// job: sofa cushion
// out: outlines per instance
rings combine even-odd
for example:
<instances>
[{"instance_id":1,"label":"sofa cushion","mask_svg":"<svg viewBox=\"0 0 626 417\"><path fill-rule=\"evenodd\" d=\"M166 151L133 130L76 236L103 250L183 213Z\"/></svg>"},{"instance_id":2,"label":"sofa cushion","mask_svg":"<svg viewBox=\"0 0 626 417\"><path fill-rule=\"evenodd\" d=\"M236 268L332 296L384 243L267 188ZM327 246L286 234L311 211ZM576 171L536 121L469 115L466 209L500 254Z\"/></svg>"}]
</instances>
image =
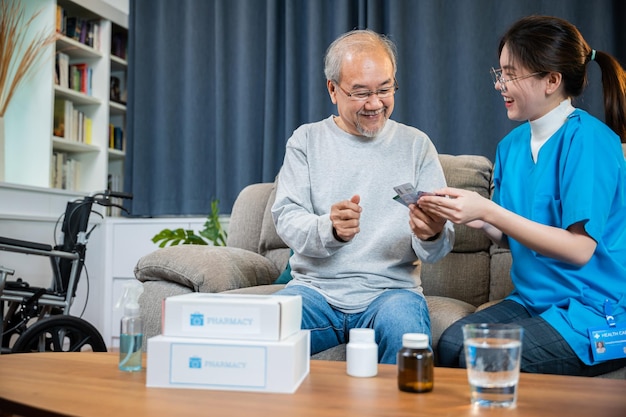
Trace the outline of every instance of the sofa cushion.
<instances>
[{"instance_id":1,"label":"sofa cushion","mask_svg":"<svg viewBox=\"0 0 626 417\"><path fill-rule=\"evenodd\" d=\"M431 346L435 349L443 332L452 324L472 313L476 311L476 307L470 304L453 298L436 296L425 296L429 311L431 326Z\"/></svg>"},{"instance_id":2,"label":"sofa cushion","mask_svg":"<svg viewBox=\"0 0 626 417\"><path fill-rule=\"evenodd\" d=\"M288 260L286 267L274 283L275 284L286 284L293 279L292 274L290 263ZM289 256L291 257L293 254L293 250L290 250L290 252Z\"/></svg>"},{"instance_id":3,"label":"sofa cushion","mask_svg":"<svg viewBox=\"0 0 626 417\"><path fill-rule=\"evenodd\" d=\"M346 344L341 344L325 350L311 356L311 359L316 360L339 361L346 361Z\"/></svg>"},{"instance_id":4,"label":"sofa cushion","mask_svg":"<svg viewBox=\"0 0 626 417\"><path fill-rule=\"evenodd\" d=\"M474 253L457 253L453 252L434 264L422 263L421 276L423 291L426 296L441 296L453 298L466 302L476 307L489 301L490 259L488 252L482 251Z\"/></svg>"},{"instance_id":5,"label":"sofa cushion","mask_svg":"<svg viewBox=\"0 0 626 417\"><path fill-rule=\"evenodd\" d=\"M490 160L483 156L471 155L454 155L440 154L439 157L444 173L447 185L451 187L474 191L484 197L489 198L492 191L491 183L493 166ZM453 252L468 252L487 251L491 243L490 241L482 231L470 228L464 225L455 225L455 231L456 237Z\"/></svg>"},{"instance_id":6,"label":"sofa cushion","mask_svg":"<svg viewBox=\"0 0 626 417\"><path fill-rule=\"evenodd\" d=\"M456 155L440 154L439 157L445 176L447 184L454 187L466 189L477 192L485 197L489 197L491 193L491 185L493 165L489 159L483 156L475 155Z\"/></svg>"},{"instance_id":7,"label":"sofa cushion","mask_svg":"<svg viewBox=\"0 0 626 417\"><path fill-rule=\"evenodd\" d=\"M263 216L260 234L259 245L256 251L269 259L281 270L286 267L287 261L290 255L290 251L287 246L277 234L271 211L271 208L275 200L276 186L276 181L272 185L267 201L267 204L263 211Z\"/></svg>"},{"instance_id":8,"label":"sofa cushion","mask_svg":"<svg viewBox=\"0 0 626 417\"><path fill-rule=\"evenodd\" d=\"M286 286L283 284L269 284L271 285L254 286L245 288L241 288L224 291L225 294L245 294L266 295L270 295L284 288Z\"/></svg>"},{"instance_id":9,"label":"sofa cushion","mask_svg":"<svg viewBox=\"0 0 626 417\"><path fill-rule=\"evenodd\" d=\"M259 183L246 186L240 193L233 206L230 217L228 231L227 246L244 249L256 253L258 252L259 243L264 213L273 184L269 183Z\"/></svg>"},{"instance_id":10,"label":"sofa cushion","mask_svg":"<svg viewBox=\"0 0 626 417\"><path fill-rule=\"evenodd\" d=\"M510 271L512 263L512 258L509 250L494 245L490 250L491 257L490 272L490 294L489 299L490 301L504 299L514 288L510 275Z\"/></svg>"},{"instance_id":11,"label":"sofa cushion","mask_svg":"<svg viewBox=\"0 0 626 417\"><path fill-rule=\"evenodd\" d=\"M280 272L272 262L258 254L237 248L196 245L182 245L163 248L157 250L141 258L135 268L135 277L142 282L160 280L175 282L198 292L219 292L231 289L268 284L272 283L278 276Z\"/></svg>"}]
</instances>

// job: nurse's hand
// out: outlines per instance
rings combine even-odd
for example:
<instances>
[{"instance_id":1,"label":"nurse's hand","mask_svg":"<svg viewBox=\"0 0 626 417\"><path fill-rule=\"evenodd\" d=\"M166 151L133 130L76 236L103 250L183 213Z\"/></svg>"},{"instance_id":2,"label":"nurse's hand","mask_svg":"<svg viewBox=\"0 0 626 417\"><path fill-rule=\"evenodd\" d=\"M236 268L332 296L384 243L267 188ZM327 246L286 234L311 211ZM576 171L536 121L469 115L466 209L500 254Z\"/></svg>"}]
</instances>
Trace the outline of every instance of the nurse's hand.
<instances>
[{"instance_id":1,"label":"nurse's hand","mask_svg":"<svg viewBox=\"0 0 626 417\"><path fill-rule=\"evenodd\" d=\"M463 224L473 228L480 229L485 228L485 222L483 216L487 211L490 205L496 204L490 200L481 196L476 192L449 187L434 191L436 195L424 195L418 200L417 205L423 210L431 215L447 219L456 224Z\"/></svg>"}]
</instances>

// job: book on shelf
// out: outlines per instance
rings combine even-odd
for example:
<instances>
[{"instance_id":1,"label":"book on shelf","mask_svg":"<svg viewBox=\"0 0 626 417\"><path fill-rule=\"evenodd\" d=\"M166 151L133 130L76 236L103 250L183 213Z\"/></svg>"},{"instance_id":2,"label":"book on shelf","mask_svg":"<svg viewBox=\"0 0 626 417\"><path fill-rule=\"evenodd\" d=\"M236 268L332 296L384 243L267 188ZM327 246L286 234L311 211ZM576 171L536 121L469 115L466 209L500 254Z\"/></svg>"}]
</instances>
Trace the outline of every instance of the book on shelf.
<instances>
[{"instance_id":1,"label":"book on shelf","mask_svg":"<svg viewBox=\"0 0 626 417\"><path fill-rule=\"evenodd\" d=\"M100 51L101 50L100 37L100 22L97 20L92 20L77 16L68 16L67 11L60 5L56 5L56 31L61 34L76 41Z\"/></svg>"},{"instance_id":2,"label":"book on shelf","mask_svg":"<svg viewBox=\"0 0 626 417\"><path fill-rule=\"evenodd\" d=\"M69 88L87 95L92 95L92 68L85 63L77 63L69 66L70 78L69 84Z\"/></svg>"},{"instance_id":3,"label":"book on shelf","mask_svg":"<svg viewBox=\"0 0 626 417\"><path fill-rule=\"evenodd\" d=\"M116 56L122 59L126 59L127 51L127 45L128 41L126 33L116 32L112 34L111 45L111 54Z\"/></svg>"},{"instance_id":4,"label":"book on shelf","mask_svg":"<svg viewBox=\"0 0 626 417\"><path fill-rule=\"evenodd\" d=\"M50 187L55 188L61 188L61 178L58 174L62 165L62 159L60 163L61 156L58 152L53 152L51 159L50 170Z\"/></svg>"},{"instance_id":5,"label":"book on shelf","mask_svg":"<svg viewBox=\"0 0 626 417\"><path fill-rule=\"evenodd\" d=\"M88 45L87 41L88 37L87 34L89 29L88 27L88 23L85 19L81 19L81 28L79 36L78 41L83 44Z\"/></svg>"},{"instance_id":6,"label":"book on shelf","mask_svg":"<svg viewBox=\"0 0 626 417\"><path fill-rule=\"evenodd\" d=\"M64 133L65 133L63 137L68 140L74 140L73 130L74 116L74 109L73 102L67 100L63 100L64 104L65 112L64 111L65 128Z\"/></svg>"},{"instance_id":7,"label":"book on shelf","mask_svg":"<svg viewBox=\"0 0 626 417\"><path fill-rule=\"evenodd\" d=\"M65 35L68 37L78 41L80 40L81 32L82 25L83 19L76 17L66 17L66 28Z\"/></svg>"},{"instance_id":8,"label":"book on shelf","mask_svg":"<svg viewBox=\"0 0 626 417\"><path fill-rule=\"evenodd\" d=\"M128 47L128 37L125 33L117 32L111 36L111 54L117 57L122 59L126 59L126 50Z\"/></svg>"},{"instance_id":9,"label":"book on shelf","mask_svg":"<svg viewBox=\"0 0 626 417\"><path fill-rule=\"evenodd\" d=\"M84 132L84 143L87 144L92 144L92 119L88 117L85 117Z\"/></svg>"},{"instance_id":10,"label":"book on shelf","mask_svg":"<svg viewBox=\"0 0 626 417\"><path fill-rule=\"evenodd\" d=\"M66 19L67 17L65 9L60 5L56 5L56 26L55 28L57 33L64 34L66 33Z\"/></svg>"},{"instance_id":11,"label":"book on shelf","mask_svg":"<svg viewBox=\"0 0 626 417\"><path fill-rule=\"evenodd\" d=\"M121 102L120 83L120 78L115 76L111 76L110 79L110 100L113 101L117 102Z\"/></svg>"},{"instance_id":12,"label":"book on shelf","mask_svg":"<svg viewBox=\"0 0 626 417\"><path fill-rule=\"evenodd\" d=\"M80 142L81 130L81 113L78 109L74 108L72 115L72 123L71 127L72 129L71 136L71 140L76 142Z\"/></svg>"},{"instance_id":13,"label":"book on shelf","mask_svg":"<svg viewBox=\"0 0 626 417\"><path fill-rule=\"evenodd\" d=\"M92 95L92 90L93 68L86 63L81 63L69 64L69 57L66 53L57 52L55 60L55 83L61 87L74 90L90 96Z\"/></svg>"},{"instance_id":14,"label":"book on shelf","mask_svg":"<svg viewBox=\"0 0 626 417\"><path fill-rule=\"evenodd\" d=\"M88 144L92 144L92 119L82 111L74 107L73 102L55 97L54 102L53 127L53 136L63 138L69 141L79 142Z\"/></svg>"},{"instance_id":15,"label":"book on shelf","mask_svg":"<svg viewBox=\"0 0 626 417\"><path fill-rule=\"evenodd\" d=\"M65 128L66 124L65 115L65 101L57 98L54 99L53 124L53 135L57 137L64 138L65 136Z\"/></svg>"},{"instance_id":16,"label":"book on shelf","mask_svg":"<svg viewBox=\"0 0 626 417\"><path fill-rule=\"evenodd\" d=\"M81 17L67 17L66 22L66 30L65 35L85 45L92 47L94 46L94 25L97 25L97 23L86 19Z\"/></svg>"},{"instance_id":17,"label":"book on shelf","mask_svg":"<svg viewBox=\"0 0 626 417\"><path fill-rule=\"evenodd\" d=\"M80 162L69 154L64 152L55 152L52 154L51 171L51 187L60 189L75 190L79 190Z\"/></svg>"},{"instance_id":18,"label":"book on shelf","mask_svg":"<svg viewBox=\"0 0 626 417\"><path fill-rule=\"evenodd\" d=\"M101 51L100 27L100 23L97 21L88 21L87 26L87 32L86 45L91 47L98 51Z\"/></svg>"},{"instance_id":19,"label":"book on shelf","mask_svg":"<svg viewBox=\"0 0 626 417\"><path fill-rule=\"evenodd\" d=\"M53 134L54 136L66 139L71 140L72 136L73 122L74 113L73 102L55 97L54 101L53 124Z\"/></svg>"},{"instance_id":20,"label":"book on shelf","mask_svg":"<svg viewBox=\"0 0 626 417\"><path fill-rule=\"evenodd\" d=\"M123 190L123 180L121 175L113 174L108 174L108 190L122 192ZM121 209L117 207L107 207L107 216L121 216ZM112 201L118 204L123 204L123 199L113 198Z\"/></svg>"},{"instance_id":21,"label":"book on shelf","mask_svg":"<svg viewBox=\"0 0 626 417\"><path fill-rule=\"evenodd\" d=\"M124 147L124 132L123 128L109 124L109 148L112 149L123 151Z\"/></svg>"},{"instance_id":22,"label":"book on shelf","mask_svg":"<svg viewBox=\"0 0 626 417\"><path fill-rule=\"evenodd\" d=\"M55 58L55 83L61 87L65 88L69 88L69 56L66 54L61 52L57 52Z\"/></svg>"},{"instance_id":23,"label":"book on shelf","mask_svg":"<svg viewBox=\"0 0 626 417\"><path fill-rule=\"evenodd\" d=\"M110 79L110 100L121 104L126 105L126 101L127 95L125 73L123 72L117 71L112 73Z\"/></svg>"},{"instance_id":24,"label":"book on shelf","mask_svg":"<svg viewBox=\"0 0 626 417\"><path fill-rule=\"evenodd\" d=\"M91 119L86 116L84 112L74 109L72 121L72 137L69 139L80 143L87 143L86 138L91 135L91 131L87 133L87 128L91 129ZM85 122L90 119L89 123Z\"/></svg>"}]
</instances>

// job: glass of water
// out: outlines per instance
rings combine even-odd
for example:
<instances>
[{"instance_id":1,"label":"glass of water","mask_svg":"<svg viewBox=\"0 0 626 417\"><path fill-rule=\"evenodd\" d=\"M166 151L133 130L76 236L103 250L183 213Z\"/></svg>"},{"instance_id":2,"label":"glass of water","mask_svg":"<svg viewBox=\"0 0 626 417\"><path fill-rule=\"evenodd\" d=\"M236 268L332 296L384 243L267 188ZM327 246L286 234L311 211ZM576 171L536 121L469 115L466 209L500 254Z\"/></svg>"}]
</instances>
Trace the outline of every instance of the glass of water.
<instances>
[{"instance_id":1,"label":"glass of water","mask_svg":"<svg viewBox=\"0 0 626 417\"><path fill-rule=\"evenodd\" d=\"M483 407L502 407L506 408L515 407L517 398L517 389L519 378L523 330L520 326L513 324L499 324L477 323L463 325L464 346L468 379L471 391L471 401L473 405Z\"/></svg>"}]
</instances>

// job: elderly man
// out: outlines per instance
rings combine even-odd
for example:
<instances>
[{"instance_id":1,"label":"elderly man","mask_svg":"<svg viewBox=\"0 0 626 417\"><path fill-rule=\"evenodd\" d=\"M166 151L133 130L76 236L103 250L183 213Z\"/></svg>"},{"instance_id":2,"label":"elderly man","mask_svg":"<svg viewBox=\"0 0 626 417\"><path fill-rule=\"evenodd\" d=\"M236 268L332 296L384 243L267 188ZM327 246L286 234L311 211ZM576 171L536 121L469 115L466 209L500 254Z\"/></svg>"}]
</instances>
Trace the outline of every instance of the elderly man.
<instances>
[{"instance_id":1,"label":"elderly man","mask_svg":"<svg viewBox=\"0 0 626 417\"><path fill-rule=\"evenodd\" d=\"M394 185L411 184L418 190L428 191L444 187L445 180L435 147L426 134L414 128L389 120L394 107L394 95L397 89L395 47L389 39L369 30L355 30L341 36L328 47L325 59L325 72L330 99L337 107L337 113L324 120L299 127L288 141L284 162L278 178L276 198L272 211L278 234L295 253L290 260L293 278L279 294L303 296L302 328L311 330L311 350L313 354L347 342L351 328L373 328L379 348L379 363L396 363L396 355L401 346L403 333L430 333L430 320L426 303L415 268L415 261L436 262L451 250L454 239L453 225L444 219L427 215L414 204L403 205L394 200Z\"/></svg>"}]
</instances>

